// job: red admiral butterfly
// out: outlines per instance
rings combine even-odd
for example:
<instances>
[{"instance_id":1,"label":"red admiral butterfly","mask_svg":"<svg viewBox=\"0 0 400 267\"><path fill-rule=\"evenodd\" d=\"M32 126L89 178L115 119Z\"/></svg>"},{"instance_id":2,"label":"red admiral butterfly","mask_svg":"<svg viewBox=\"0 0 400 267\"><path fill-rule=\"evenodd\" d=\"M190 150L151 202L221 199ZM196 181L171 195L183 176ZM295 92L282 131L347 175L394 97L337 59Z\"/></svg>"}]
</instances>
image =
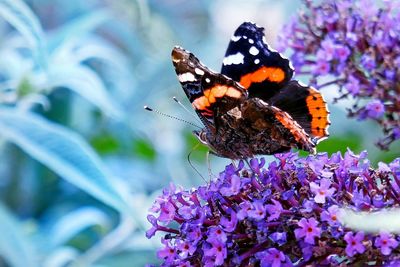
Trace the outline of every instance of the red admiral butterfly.
<instances>
[{"instance_id":1,"label":"red admiral butterfly","mask_svg":"<svg viewBox=\"0 0 400 267\"><path fill-rule=\"evenodd\" d=\"M198 139L209 147L213 153L219 156L234 159L244 159L260 154L272 154L288 151L293 147L314 153L316 144L329 135L327 130L329 123L327 105L320 93L315 88L300 85L298 81L292 79L294 72L288 59L284 58L277 52L269 48L263 33L264 29L250 22L244 22L235 32L229 44L223 63L221 73L215 73L202 64L193 54L180 47L175 47L172 52L172 60L179 80L186 94L205 127L200 131L193 131Z\"/></svg>"}]
</instances>

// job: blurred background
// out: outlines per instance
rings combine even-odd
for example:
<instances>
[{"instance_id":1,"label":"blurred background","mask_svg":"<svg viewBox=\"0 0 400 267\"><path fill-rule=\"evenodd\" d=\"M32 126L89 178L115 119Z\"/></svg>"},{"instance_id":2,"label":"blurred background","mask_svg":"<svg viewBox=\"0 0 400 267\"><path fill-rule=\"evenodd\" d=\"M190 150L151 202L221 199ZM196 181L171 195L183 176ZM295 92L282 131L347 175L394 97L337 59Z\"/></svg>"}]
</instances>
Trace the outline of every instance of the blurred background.
<instances>
[{"instance_id":1,"label":"blurred background","mask_svg":"<svg viewBox=\"0 0 400 267\"><path fill-rule=\"evenodd\" d=\"M190 105L177 80L169 55L175 44L191 51L213 70L219 71L229 39L234 31L243 21L250 20L266 28L266 37L272 47L281 28L296 12L301 5L299 0L265 1L224 1L90 0L86 1L70 0L1 0L0 5L0 254L0 266L43 266L47 267L78 266L143 266L147 263L157 264L155 251L160 244L160 238L146 239L143 233L150 227L146 219L149 206L170 182L188 188L204 183L186 158L191 151L191 162L207 178L206 148L202 146L193 149L198 143L191 133L193 126L144 110L143 106L148 105L168 114L193 122L194 118L171 99L175 96L190 109ZM380 151L373 145L381 133L373 122L358 122L346 118L346 106L351 105L351 101L329 106L332 113L331 137L317 146L320 152L346 151L347 146L356 152L367 150L371 161L376 165L378 161L390 161L399 154L400 147L397 142L390 151ZM231 161L210 156L211 173L218 173ZM338 95L333 86L324 88L323 93L329 101ZM308 77L295 77L306 84Z\"/></svg>"}]
</instances>

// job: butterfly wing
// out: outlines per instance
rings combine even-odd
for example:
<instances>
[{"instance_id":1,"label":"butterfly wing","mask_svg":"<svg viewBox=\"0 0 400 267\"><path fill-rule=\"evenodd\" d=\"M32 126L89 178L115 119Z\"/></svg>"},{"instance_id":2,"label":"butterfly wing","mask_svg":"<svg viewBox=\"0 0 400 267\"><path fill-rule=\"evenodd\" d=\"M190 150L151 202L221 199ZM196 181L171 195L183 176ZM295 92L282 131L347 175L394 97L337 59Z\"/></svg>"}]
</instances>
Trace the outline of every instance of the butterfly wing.
<instances>
[{"instance_id":1,"label":"butterfly wing","mask_svg":"<svg viewBox=\"0 0 400 267\"><path fill-rule=\"evenodd\" d=\"M223 63L221 72L239 83L248 90L250 98L256 97L288 113L313 139L316 143L328 136L328 127L330 123L328 118L329 112L326 104L320 92L311 87L301 85L296 81L291 81L294 71L290 64L289 60L285 58L279 53L271 49L265 41L264 32L263 28L249 22L244 22L235 32L229 44Z\"/></svg>"},{"instance_id":2,"label":"butterfly wing","mask_svg":"<svg viewBox=\"0 0 400 267\"><path fill-rule=\"evenodd\" d=\"M301 85L298 81L292 80L274 96L268 100L268 103L288 113L313 139L316 143L329 136L328 129L330 124L329 117L329 113L326 102L324 100L320 92L311 87Z\"/></svg>"},{"instance_id":3,"label":"butterfly wing","mask_svg":"<svg viewBox=\"0 0 400 267\"><path fill-rule=\"evenodd\" d=\"M270 49L265 40L264 29L250 22L243 22L235 32L228 46L223 63L221 73L240 83L243 87L247 89L249 93L249 97L256 97L266 101L275 94L291 80L294 71L290 64L289 60L285 58L279 53Z\"/></svg>"},{"instance_id":4,"label":"butterfly wing","mask_svg":"<svg viewBox=\"0 0 400 267\"><path fill-rule=\"evenodd\" d=\"M236 106L247 97L247 92L237 83L231 79L223 75L213 72L205 66L191 53L180 47L175 47L172 52L172 59L175 70L183 89L196 112L207 128L217 128L216 119L221 113L222 115Z\"/></svg>"}]
</instances>

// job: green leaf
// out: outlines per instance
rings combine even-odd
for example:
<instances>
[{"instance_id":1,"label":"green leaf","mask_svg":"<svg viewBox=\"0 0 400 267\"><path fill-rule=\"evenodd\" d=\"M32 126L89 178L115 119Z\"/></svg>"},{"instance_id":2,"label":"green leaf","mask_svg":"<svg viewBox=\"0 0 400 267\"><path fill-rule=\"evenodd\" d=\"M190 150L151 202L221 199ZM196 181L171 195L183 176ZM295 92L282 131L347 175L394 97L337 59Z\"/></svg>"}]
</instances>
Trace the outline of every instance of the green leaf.
<instances>
[{"instance_id":1,"label":"green leaf","mask_svg":"<svg viewBox=\"0 0 400 267\"><path fill-rule=\"evenodd\" d=\"M143 159L152 161L154 160L156 156L156 152L153 146L148 140L142 139L136 139L133 144L133 151L135 155L136 156Z\"/></svg>"},{"instance_id":2,"label":"green leaf","mask_svg":"<svg viewBox=\"0 0 400 267\"><path fill-rule=\"evenodd\" d=\"M24 235L20 224L1 203L0 206L0 233L1 231L0 239L0 254L11 266L16 267L28 267L26 266L34 267L39 266L37 257L33 247L28 238Z\"/></svg>"},{"instance_id":3,"label":"green leaf","mask_svg":"<svg viewBox=\"0 0 400 267\"><path fill-rule=\"evenodd\" d=\"M77 187L101 201L122 212L129 212L129 206L125 201L120 190L107 172L100 159L80 136L66 128L46 120L35 114L30 112L22 112L15 108L8 108L2 107L0 110L0 134L9 141L14 143L31 156Z\"/></svg>"},{"instance_id":4,"label":"green leaf","mask_svg":"<svg viewBox=\"0 0 400 267\"><path fill-rule=\"evenodd\" d=\"M95 150L101 154L109 154L117 151L119 147L119 143L117 138L116 138L110 134L106 133L104 133L93 137L90 141L91 145L95 148Z\"/></svg>"},{"instance_id":5,"label":"green leaf","mask_svg":"<svg viewBox=\"0 0 400 267\"><path fill-rule=\"evenodd\" d=\"M318 144L317 151L320 152L327 152L330 154L340 151L342 154L346 152L348 148L356 152L361 150L362 149L362 145L363 139L361 136L355 134L349 133L348 134L336 137L332 136Z\"/></svg>"}]
</instances>

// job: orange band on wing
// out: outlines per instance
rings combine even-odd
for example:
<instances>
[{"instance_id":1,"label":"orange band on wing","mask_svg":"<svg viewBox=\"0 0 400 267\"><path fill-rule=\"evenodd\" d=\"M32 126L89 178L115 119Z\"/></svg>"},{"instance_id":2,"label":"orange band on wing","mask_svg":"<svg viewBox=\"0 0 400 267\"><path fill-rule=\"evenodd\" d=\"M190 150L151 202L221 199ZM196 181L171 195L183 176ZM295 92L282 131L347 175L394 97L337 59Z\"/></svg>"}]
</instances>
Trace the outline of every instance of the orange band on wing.
<instances>
[{"instance_id":1,"label":"orange band on wing","mask_svg":"<svg viewBox=\"0 0 400 267\"><path fill-rule=\"evenodd\" d=\"M280 110L277 112L275 114L276 119L286 128L290 130L291 134L294 136L295 140L299 143L306 143L308 139L308 135L307 134L300 126L290 115Z\"/></svg>"},{"instance_id":2,"label":"orange band on wing","mask_svg":"<svg viewBox=\"0 0 400 267\"><path fill-rule=\"evenodd\" d=\"M330 124L328 116L329 114L326 103L322 97L321 93L314 89L315 88L310 88L310 95L306 99L306 103L310 113L312 117L311 124L311 134L316 137L321 138L329 135L327 129Z\"/></svg>"},{"instance_id":3,"label":"orange band on wing","mask_svg":"<svg viewBox=\"0 0 400 267\"><path fill-rule=\"evenodd\" d=\"M258 83L262 82L266 80L273 82L279 83L283 81L285 79L285 75L284 71L280 68L274 67L267 67L263 66L254 72L246 74L247 75L242 76L240 80L240 84L247 89L248 88L250 87L252 83Z\"/></svg>"},{"instance_id":4,"label":"orange band on wing","mask_svg":"<svg viewBox=\"0 0 400 267\"><path fill-rule=\"evenodd\" d=\"M217 101L217 98L221 98L225 96L226 96L238 99L242 96L242 92L237 89L236 88L224 85L217 85L209 89L205 90L203 96L199 97L192 102L193 107L197 110L202 111L203 111L202 114L205 115L211 116L213 112L209 109L211 105Z\"/></svg>"}]
</instances>

